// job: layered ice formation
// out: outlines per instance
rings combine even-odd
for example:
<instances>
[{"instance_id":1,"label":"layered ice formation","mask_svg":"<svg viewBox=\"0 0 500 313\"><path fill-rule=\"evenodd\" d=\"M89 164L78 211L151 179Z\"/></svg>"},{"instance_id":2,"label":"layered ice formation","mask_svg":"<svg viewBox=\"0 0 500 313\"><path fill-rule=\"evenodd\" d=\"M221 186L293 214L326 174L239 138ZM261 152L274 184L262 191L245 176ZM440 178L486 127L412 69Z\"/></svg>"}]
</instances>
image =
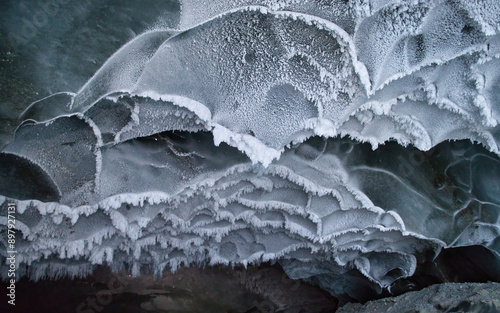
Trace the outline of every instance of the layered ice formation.
<instances>
[{"instance_id":1,"label":"layered ice formation","mask_svg":"<svg viewBox=\"0 0 500 313\"><path fill-rule=\"evenodd\" d=\"M14 201L18 208L17 226L23 237L18 243L18 261L33 278L86 275L98 264L108 264L115 270L128 269L138 276L143 270L160 274L165 269L174 269L183 264L257 264L263 261L279 261L291 277L313 280L334 294L357 298L356 282L363 276L373 289L388 288L399 278L412 276L419 263L431 261L442 247L481 244L500 254L500 123L500 4L496 1L276 1L272 0L204 1L187 0L183 2L179 29L150 31L140 35L117 51L77 93L59 93L33 103L23 114L14 139L0 154L0 192L3 202ZM463 141L439 143L462 139L479 142L484 148ZM6 218L1 218L1 228L6 229Z\"/></svg>"}]
</instances>

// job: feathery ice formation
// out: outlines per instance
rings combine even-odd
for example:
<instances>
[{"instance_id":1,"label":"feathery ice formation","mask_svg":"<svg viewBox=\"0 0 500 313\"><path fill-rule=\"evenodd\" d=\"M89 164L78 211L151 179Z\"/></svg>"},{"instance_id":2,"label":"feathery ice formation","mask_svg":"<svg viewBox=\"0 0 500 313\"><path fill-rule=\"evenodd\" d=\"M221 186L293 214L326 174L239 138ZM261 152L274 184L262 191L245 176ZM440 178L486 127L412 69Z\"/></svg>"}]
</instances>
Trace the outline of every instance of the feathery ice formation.
<instances>
[{"instance_id":1,"label":"feathery ice formation","mask_svg":"<svg viewBox=\"0 0 500 313\"><path fill-rule=\"evenodd\" d=\"M129 269L137 276L142 270L157 273L189 263L256 264L263 261L280 261L291 277L313 279L334 294L355 297L353 269L365 276L373 288L387 288L399 278L411 276L419 263L432 260L442 247L481 244L500 254L500 158L500 89L500 4L495 1L274 1L270 0L206 1L183 0L179 30L155 30L139 36L117 51L77 93L59 93L33 103L23 114L13 142L0 153L0 193L3 201L16 201L18 208L18 229L23 233L17 247L19 264L29 265L29 275L33 278L86 275L98 264L109 264L114 270ZM476 140L490 151L463 142L438 144L445 140Z\"/></svg>"}]
</instances>

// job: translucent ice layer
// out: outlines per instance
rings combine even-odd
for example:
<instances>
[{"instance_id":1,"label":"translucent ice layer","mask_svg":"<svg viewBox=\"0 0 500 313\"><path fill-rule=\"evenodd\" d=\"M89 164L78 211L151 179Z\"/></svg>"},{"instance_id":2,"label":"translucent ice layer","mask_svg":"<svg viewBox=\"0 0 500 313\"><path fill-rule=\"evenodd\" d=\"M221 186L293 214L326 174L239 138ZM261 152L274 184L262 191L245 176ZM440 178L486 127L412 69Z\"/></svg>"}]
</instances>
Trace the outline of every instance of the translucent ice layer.
<instances>
[{"instance_id":1,"label":"translucent ice layer","mask_svg":"<svg viewBox=\"0 0 500 313\"><path fill-rule=\"evenodd\" d=\"M170 31L154 31L141 35L118 51L77 94L45 99L32 105L23 116L40 122L60 115L85 112L109 95L126 94L170 101L195 113L213 133L216 144L223 141L243 151L254 161L267 165L279 156L290 142L299 142L312 135L331 136L348 135L361 141L368 141L375 147L389 139L394 139L405 146L410 143L425 151L446 139L469 139L481 142L491 151L499 153L499 112L495 87L498 81L500 42L497 34L499 9L495 1L481 1L475 5L453 1L424 1L380 3L348 3L336 0L328 4L314 1L261 1L247 7L249 0L230 4L211 1L201 6L198 1L186 1L180 25L191 28L175 35ZM146 135L143 130L135 135Z\"/></svg>"},{"instance_id":2,"label":"translucent ice layer","mask_svg":"<svg viewBox=\"0 0 500 313\"><path fill-rule=\"evenodd\" d=\"M361 275L375 288L386 288L400 278L413 275L418 264L432 260L442 247L481 244L499 254L500 116L498 86L500 69L500 6L492 1L265 1L184 1L179 29L151 31L139 36L116 52L77 93L59 93L34 103L24 112L14 140L0 155L0 190L4 201L15 201L18 207L18 226L23 236L17 246L19 264L29 265L32 277L87 274L96 264L109 264L115 271L127 267L137 276L142 270L160 274L162 270L192 263L250 264L279 260L291 277L312 279L335 294L357 297L356 285ZM480 142L487 150L465 142L437 144L457 138Z\"/></svg>"}]
</instances>

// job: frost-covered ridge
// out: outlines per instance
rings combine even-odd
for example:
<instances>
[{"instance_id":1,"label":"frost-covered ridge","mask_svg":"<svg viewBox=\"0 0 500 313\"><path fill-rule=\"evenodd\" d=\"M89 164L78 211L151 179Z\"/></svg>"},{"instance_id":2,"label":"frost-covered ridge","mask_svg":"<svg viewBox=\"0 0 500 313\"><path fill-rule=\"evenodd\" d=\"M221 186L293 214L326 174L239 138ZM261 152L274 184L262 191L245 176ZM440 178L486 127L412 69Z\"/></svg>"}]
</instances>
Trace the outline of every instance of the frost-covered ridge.
<instances>
[{"instance_id":1,"label":"frost-covered ridge","mask_svg":"<svg viewBox=\"0 0 500 313\"><path fill-rule=\"evenodd\" d=\"M339 0L326 4L313 1L262 1L208 2L200 6L199 1L186 1L183 5L181 27L188 30L177 33L170 31L152 31L138 37L116 52L85 86L75 95L54 105L51 97L35 104L23 116L41 121L60 115L85 112L109 95L121 94L146 96L155 99L173 99L174 103L193 112L206 122L207 129L216 131L216 142L224 141L248 154L253 161L267 165L281 154L286 145L312 135L333 136L339 134L370 142L374 147L390 139L426 150L445 140L454 139L469 139L479 141L495 153L499 153L499 112L495 87L498 77L499 48L498 23L492 16L498 16L498 4L494 1L479 1L475 6L466 1L430 1L392 2L382 6L375 3L348 3Z\"/></svg>"},{"instance_id":2,"label":"frost-covered ridge","mask_svg":"<svg viewBox=\"0 0 500 313\"><path fill-rule=\"evenodd\" d=\"M17 202L18 224L23 236L17 247L20 265L28 265L32 278L87 274L98 264L109 264L114 270L151 271L157 274L184 264L253 264L278 259L291 277L313 279L336 295L353 292L346 286L360 278L351 276L356 269L376 288L389 287L396 279L413 275L419 263L432 260L442 247L481 244L499 254L500 112L500 7L496 1L284 1L262 0L212 1L184 0L179 29L149 31L132 40L115 53L77 93L58 93L33 103L22 115L14 140L0 153L0 200ZM488 151L462 142L437 145L444 141L463 139L481 143Z\"/></svg>"}]
</instances>

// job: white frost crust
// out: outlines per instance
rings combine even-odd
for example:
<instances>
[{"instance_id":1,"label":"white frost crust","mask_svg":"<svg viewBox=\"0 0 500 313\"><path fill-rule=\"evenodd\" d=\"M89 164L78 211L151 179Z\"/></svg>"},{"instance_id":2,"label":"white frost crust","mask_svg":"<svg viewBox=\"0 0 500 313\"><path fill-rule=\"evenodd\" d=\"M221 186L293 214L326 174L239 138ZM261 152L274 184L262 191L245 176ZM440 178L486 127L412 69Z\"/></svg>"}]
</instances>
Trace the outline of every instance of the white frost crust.
<instances>
[{"instance_id":1,"label":"white frost crust","mask_svg":"<svg viewBox=\"0 0 500 313\"><path fill-rule=\"evenodd\" d=\"M231 114L231 99L222 99L223 103L206 103L184 91L164 93L160 90L149 90L140 85L148 76L148 66L168 47L184 49L182 35L164 31L154 31L143 34L117 51L75 96L72 105L73 112L83 112L105 97L115 93L145 96L155 100L172 102L191 111L217 133L216 142L223 141L247 153L253 161L268 165L281 154L289 142L303 142L306 129L324 136L346 135L358 140L370 142L374 148L388 140L394 139L404 145L412 144L424 151L443 141L468 138L482 143L492 152L499 154L498 141L492 133L499 123L500 111L487 94L491 92L478 84L476 89L466 90L461 86L471 77L485 77L477 65L495 58L498 41L488 39L497 36L493 22L500 14L496 5L485 1L483 9L468 3L452 4L445 1L436 4L428 1L405 3L393 1L368 13L363 6L351 4L345 9L351 12L355 33L347 32L335 19L338 12L327 18L318 15L321 11L314 2L302 4L294 2L280 3L269 1L242 1L229 5L218 1L205 4L206 12L198 12L188 0L187 5L189 13L204 15L202 23L190 24L190 32L199 32L202 37L204 27L214 27L227 19L239 23L238 14L244 12L259 14L272 17L274 23L293 23L298 27L303 23L312 31L319 33L326 31L331 40L339 44L339 51L323 51L321 56L310 49L312 43L305 48L292 42L279 42L289 55L279 62L290 62L292 56L303 56L317 71L317 82L301 81L297 73L276 73L283 78L281 83L290 83L309 100L313 102L318 111L314 118L325 120L312 128L310 123L291 133L283 132L277 124L271 122L261 128L273 127L274 139L281 146L267 144L269 139L257 134L255 141L240 130L232 129L230 116L221 124L221 115ZM425 55L416 57L420 62L408 66L408 56L398 54L393 57L404 60L383 82L376 81L387 64L382 62L379 68L369 62L378 62L379 56L364 53L364 42L357 42L364 29L372 25L385 36L380 42L387 40L395 45L404 41L406 53L412 54L410 41L419 41ZM473 32L471 39L450 38L457 41L457 49L452 49L445 36L438 42L429 23L440 23L438 18L447 12L452 16L456 10L466 10L481 27L475 29L464 16L461 22ZM425 86L433 85L438 88L437 94L420 97L418 114L402 114L395 111L408 107L406 99L420 93L422 80ZM469 63L468 74L464 76L464 82L455 81L446 74L439 78L440 70L452 66L458 59ZM433 117L434 112L428 109L429 104L454 113L444 115L440 125L441 131L435 132L426 120ZM171 69L179 76L193 75L193 84L199 84L214 77L199 77L205 73L187 67ZM335 63L337 59L323 60L325 53L335 53L348 64L336 72L326 68L328 62ZM220 90L233 88L231 93L237 95L241 90L239 83L221 81ZM444 53L440 58L438 51L430 51L428 59L425 54L427 37L430 45L442 44ZM248 94L245 98L253 100L256 95L268 93L271 87L264 83L261 90ZM338 95L342 91L348 94L347 105L339 105ZM396 50L376 46L388 59ZM161 81L162 86L169 86L171 78L153 77L153 81ZM211 63L210 51L199 53L197 58L205 58ZM235 47L252 48L236 38ZM380 122L385 128L375 135L370 129L379 127ZM474 108L469 108L470 103L461 103L462 99L471 99ZM258 133L259 127L253 123L249 130ZM324 90L318 89L318 84L331 84ZM413 31L405 31L405 23L411 24ZM420 13L418 18L411 16L412 11ZM441 94L440 84L444 86L446 94ZM436 31L447 28L439 24ZM221 24L221 37L226 30ZM188 39L197 42L204 38ZM212 51L217 55L217 49L212 46ZM229 60L218 60L222 65ZM259 42L260 37L250 39ZM179 56L163 56L174 59ZM461 126L460 119L467 122ZM332 109L335 115L327 114Z\"/></svg>"},{"instance_id":2,"label":"white frost crust","mask_svg":"<svg viewBox=\"0 0 500 313\"><path fill-rule=\"evenodd\" d=\"M304 1L312 7L300 7L300 2L259 1L239 1L237 7L218 1L206 2L207 12L213 12L184 32L153 31L139 36L116 52L77 94L59 94L34 102L23 115L50 127L58 118L76 114L92 127L97 143L93 151L96 159L95 194L91 197L81 195L89 189L79 188L64 195L62 203L45 203L35 200L17 201L20 230L24 233L18 251L19 262L34 266L33 278L86 275L97 264L109 264L116 268L125 263L131 266L134 275L139 275L143 266L150 266L157 275L166 268L207 261L211 264L257 264L262 261L292 258L296 251L306 250L305 261L332 260L342 269L357 268L362 274L382 287L387 287L399 277L386 277L391 270L400 269L403 277L412 275L427 251L434 256L446 242L424 236L427 226L418 225L431 215L410 216L414 225L403 219L406 208L387 209L375 206L361 188L347 162L336 155L315 151L307 159L294 155L296 145L313 135L328 137L340 135L371 143L374 148L390 139L426 150L445 140L468 139L478 141L498 155L500 110L496 101L498 74L500 43L498 39L500 8L494 3L483 1L485 8L464 2L396 1L373 8L350 3L350 20L336 20L337 16L319 17L315 1ZM130 139L179 129L190 131L207 130L212 132L215 146L226 143L244 153L250 161L215 154L210 146L204 153L192 148L187 152L170 142L160 153ZM114 141L105 144L99 124L87 116L90 109L107 97L113 98L117 107L125 98L135 103L127 124L113 133ZM452 244L467 245L498 238L500 227L479 222L466 228ZM465 37L437 36L435 32L448 29L436 17L463 9L469 14L450 26L462 28ZM145 114L137 96L165 106ZM363 29L378 30L382 37L363 42ZM255 30L244 26L252 20L240 17L262 17L268 24L254 23ZM128 174L127 169L138 179L128 186L118 174ZM66 95L72 100L61 107L54 106L53 99ZM414 192L405 182L390 173L403 191ZM104 171L114 179L114 185L101 183ZM418 19L406 20L410 8L419 13ZM383 170L360 166L356 169L386 174ZM146 125L162 119L169 125ZM43 169L50 165L28 158ZM216 32L216 45L206 38ZM22 151L8 151L23 158ZM6 218L0 218L0 225L6 226ZM291 12L296 4L302 12ZM234 29L246 30L235 36ZM408 32L405 22L413 28ZM205 68L214 70L207 75Z\"/></svg>"},{"instance_id":3,"label":"white frost crust","mask_svg":"<svg viewBox=\"0 0 500 313\"><path fill-rule=\"evenodd\" d=\"M235 133L220 125L215 125L212 130L215 145L218 146L223 142L235 147L246 154L251 159L253 163L262 163L263 166L268 167L274 159L278 159L284 149L277 151L264 145L260 140L250 135Z\"/></svg>"},{"instance_id":4,"label":"white frost crust","mask_svg":"<svg viewBox=\"0 0 500 313\"><path fill-rule=\"evenodd\" d=\"M389 278L368 268L367 264L376 264L379 253L392 266L400 268L406 277L414 273L416 260L421 251L438 251L445 243L406 230L402 218L395 212L387 212L373 205L361 191L346 181L348 176L341 163L327 153L312 163L289 152L266 168L244 163L187 182L173 194L162 192L126 193L110 196L95 203L81 206L68 206L57 203L44 203L36 200L16 201L20 221L28 228L18 251L19 260L40 270L33 277L51 276L52 272L43 265L46 258L87 260L91 264L109 264L116 267L115 262L127 262L137 268L132 272L138 276L140 267L149 264L158 275L166 266L174 270L179 266L206 259L211 264L255 264L271 260L290 258L293 253L304 248L311 252L311 262L318 254L333 258L340 267L354 266L371 280L383 287L389 286L397 278ZM339 202L338 208L315 204L315 210L311 201L314 196ZM60 233L60 238L51 238L54 232ZM330 164L330 170L324 171L325 164ZM329 211L321 216L318 209ZM166 256L162 258L153 257L159 254ZM73 271L70 275L81 275Z\"/></svg>"},{"instance_id":5,"label":"white frost crust","mask_svg":"<svg viewBox=\"0 0 500 313\"><path fill-rule=\"evenodd\" d=\"M160 100L168 102L172 102L180 107L186 108L194 113L202 120L207 122L211 120L212 116L210 110L203 104L189 98L177 95L173 95L159 94L154 91L149 91L141 93L135 95L142 97L146 97L155 100Z\"/></svg>"}]
</instances>

